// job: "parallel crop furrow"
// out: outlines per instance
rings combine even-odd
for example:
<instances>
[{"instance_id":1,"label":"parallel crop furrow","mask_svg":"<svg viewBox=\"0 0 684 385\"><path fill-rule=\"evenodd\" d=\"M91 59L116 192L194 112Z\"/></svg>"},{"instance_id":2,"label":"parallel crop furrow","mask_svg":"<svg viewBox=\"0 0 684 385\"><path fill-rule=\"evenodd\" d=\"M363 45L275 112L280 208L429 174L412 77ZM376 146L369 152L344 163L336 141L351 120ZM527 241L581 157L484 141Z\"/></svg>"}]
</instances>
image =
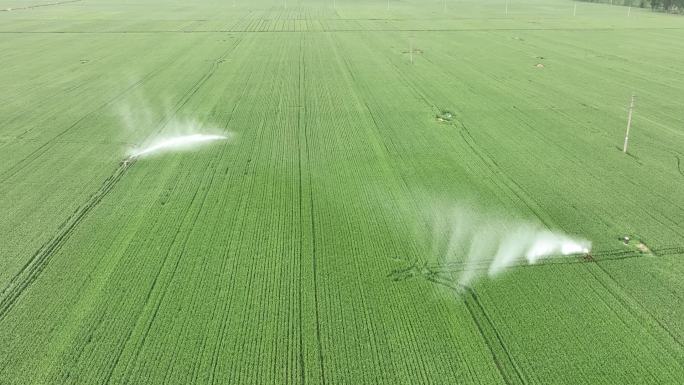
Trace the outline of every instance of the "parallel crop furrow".
<instances>
[{"instance_id":1,"label":"parallel crop furrow","mask_svg":"<svg viewBox=\"0 0 684 385\"><path fill-rule=\"evenodd\" d=\"M501 335L496 328L494 324L479 300L474 290L466 287L465 292L467 293L464 302L475 324L482 336L504 381L508 384L527 384L523 376L506 346Z\"/></svg>"},{"instance_id":2,"label":"parallel crop furrow","mask_svg":"<svg viewBox=\"0 0 684 385\"><path fill-rule=\"evenodd\" d=\"M305 369L303 331L303 325L304 321L303 314L303 279L303 262L302 260L304 248L304 242L303 231L300 231L299 242L299 254L300 258L299 269L298 302L299 334L299 349L300 383L304 385L306 380L305 373ZM303 183L302 160L302 151L301 136L298 132L297 138L298 158L298 207L300 226L302 228L304 223L303 198ZM304 42L302 37L300 40L300 55L298 69L299 74L298 91L298 106L305 102L305 97L302 95L305 90L305 85L304 78L305 74L302 68L304 64L304 53L303 46ZM302 129L302 125L306 125L306 116L302 117L303 113L305 116L305 110L300 109L297 116L297 125L298 131Z\"/></svg>"},{"instance_id":3,"label":"parallel crop furrow","mask_svg":"<svg viewBox=\"0 0 684 385\"><path fill-rule=\"evenodd\" d=\"M71 3L80 2L84 0L65 0L67 1L62 1L58 2L42 4L38 4L27 6L14 8L0 9L0 12L6 12L22 10L27 10L42 7L44 7L60 5Z\"/></svg>"},{"instance_id":4,"label":"parallel crop furrow","mask_svg":"<svg viewBox=\"0 0 684 385\"><path fill-rule=\"evenodd\" d=\"M496 182L500 180L504 187L516 197L518 201L522 202L546 227L551 227L548 217L541 207L536 202L532 200L522 187L504 172L487 152L477 145L472 135L465 124L461 123L462 129L460 133L464 141L474 154L481 160L483 164L496 178L491 179Z\"/></svg>"},{"instance_id":5,"label":"parallel crop furrow","mask_svg":"<svg viewBox=\"0 0 684 385\"><path fill-rule=\"evenodd\" d=\"M609 261L619 261L643 258L654 258L668 256L684 255L684 247L666 247L651 250L651 254L628 250L619 249L613 250L609 250L592 253L590 257L580 255L568 256L558 260L551 259L535 264L529 264L525 262L520 262L509 265L509 268L536 268L551 265L571 265L604 262ZM393 270L388 276L397 281L417 276L423 276L427 278L436 274L447 273L456 273L464 271L467 267L477 270L486 271L490 266L493 260L483 260L474 263L470 262L426 263L421 264L416 261L410 265L406 267Z\"/></svg>"},{"instance_id":6,"label":"parallel crop furrow","mask_svg":"<svg viewBox=\"0 0 684 385\"><path fill-rule=\"evenodd\" d=\"M70 237L78 226L87 216L103 199L113 188L119 181L130 167L134 164L135 160L133 159L121 163L110 177L106 179L98 190L70 217L61 225L57 234L49 241L36 251L21 269L10 281L0 294L0 320L3 319L25 289L31 285L44 269L52 257L63 245Z\"/></svg>"},{"instance_id":7,"label":"parallel crop furrow","mask_svg":"<svg viewBox=\"0 0 684 385\"><path fill-rule=\"evenodd\" d=\"M317 248L314 197L311 166L313 161L311 157L308 130L308 126L305 114L307 110L303 109L298 115L299 122L303 122L303 124L297 123L303 129L304 141L304 145L306 156L306 163L308 183L309 203L311 238L312 272L313 276L314 296L314 306L316 325L316 336L321 383L325 385L326 381L324 365L324 357L321 336L318 273ZM300 91L299 100L299 105L301 105L305 99L305 62L303 54L303 39L300 44L301 53L299 63L299 87ZM300 184L301 182L301 169L300 171ZM299 359L303 362L303 356ZM301 117L302 113L305 116Z\"/></svg>"},{"instance_id":8,"label":"parallel crop furrow","mask_svg":"<svg viewBox=\"0 0 684 385\"><path fill-rule=\"evenodd\" d=\"M641 321L652 322L656 324L661 329L682 349L684 349L684 344L675 334L672 330L643 306L641 302L632 297L627 289L623 287L607 269L599 263L594 264L598 267L605 277L607 277L614 286L612 287L590 270L591 273L602 286L626 309L631 313L634 318ZM665 349L669 349L670 345L659 340L662 345ZM652 329L648 328L646 330L653 336ZM677 358L676 354L672 357Z\"/></svg>"},{"instance_id":9,"label":"parallel crop furrow","mask_svg":"<svg viewBox=\"0 0 684 385\"><path fill-rule=\"evenodd\" d=\"M0 185L18 173L30 163L36 159L54 145L60 143L59 139L88 118L111 105L131 91L135 90L162 70L162 66L150 72L141 79L107 101L81 117L72 124L47 141L0 175Z\"/></svg>"},{"instance_id":10,"label":"parallel crop furrow","mask_svg":"<svg viewBox=\"0 0 684 385\"><path fill-rule=\"evenodd\" d=\"M527 382L517 366L502 337L480 301L476 293L472 288L455 283L450 279L443 276L435 275L426 278L431 282L450 289L456 293L463 296L464 303L466 307L485 343L499 372L505 383L509 385L516 384L526 384Z\"/></svg>"}]
</instances>

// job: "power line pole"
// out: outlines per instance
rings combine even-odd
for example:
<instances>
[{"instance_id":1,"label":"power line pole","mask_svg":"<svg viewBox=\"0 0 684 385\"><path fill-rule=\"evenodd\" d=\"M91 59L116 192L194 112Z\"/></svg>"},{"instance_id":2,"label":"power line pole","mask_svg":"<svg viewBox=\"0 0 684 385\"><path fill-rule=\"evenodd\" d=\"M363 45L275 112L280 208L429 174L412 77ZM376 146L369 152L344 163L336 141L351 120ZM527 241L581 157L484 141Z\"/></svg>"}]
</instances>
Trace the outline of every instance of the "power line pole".
<instances>
[{"instance_id":1,"label":"power line pole","mask_svg":"<svg viewBox=\"0 0 684 385\"><path fill-rule=\"evenodd\" d=\"M413 38L411 37L409 38L410 52L410 63L413 64Z\"/></svg>"},{"instance_id":2,"label":"power line pole","mask_svg":"<svg viewBox=\"0 0 684 385\"><path fill-rule=\"evenodd\" d=\"M632 117L635 101L635 96L636 95L632 94L629 110L628 115L628 119L626 132L624 142L623 149L623 153L627 153L628 144L630 128L631 128Z\"/></svg>"}]
</instances>

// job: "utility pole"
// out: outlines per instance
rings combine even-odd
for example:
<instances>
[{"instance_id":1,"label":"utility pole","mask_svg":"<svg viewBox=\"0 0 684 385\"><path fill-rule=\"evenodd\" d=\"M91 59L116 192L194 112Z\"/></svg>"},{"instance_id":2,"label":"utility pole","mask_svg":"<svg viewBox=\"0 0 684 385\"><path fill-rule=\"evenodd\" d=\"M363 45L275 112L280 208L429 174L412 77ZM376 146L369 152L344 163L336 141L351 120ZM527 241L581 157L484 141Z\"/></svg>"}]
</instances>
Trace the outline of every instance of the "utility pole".
<instances>
[{"instance_id":1,"label":"utility pole","mask_svg":"<svg viewBox=\"0 0 684 385\"><path fill-rule=\"evenodd\" d=\"M629 17L631 13L631 5L630 7L629 5L628 10L627 16Z\"/></svg>"},{"instance_id":2,"label":"utility pole","mask_svg":"<svg viewBox=\"0 0 684 385\"><path fill-rule=\"evenodd\" d=\"M505 15L508 15L508 0L506 0L505 5Z\"/></svg>"},{"instance_id":3,"label":"utility pole","mask_svg":"<svg viewBox=\"0 0 684 385\"><path fill-rule=\"evenodd\" d=\"M411 37L409 38L410 52L410 63L413 64L413 38Z\"/></svg>"},{"instance_id":4,"label":"utility pole","mask_svg":"<svg viewBox=\"0 0 684 385\"><path fill-rule=\"evenodd\" d=\"M577 3L574 4L573 16L576 16L577 7Z\"/></svg>"},{"instance_id":5,"label":"utility pole","mask_svg":"<svg viewBox=\"0 0 684 385\"><path fill-rule=\"evenodd\" d=\"M635 96L636 95L632 94L629 110L628 115L628 119L626 132L624 142L623 149L623 153L627 153L628 144L630 128L631 128L632 117L635 101Z\"/></svg>"}]
</instances>

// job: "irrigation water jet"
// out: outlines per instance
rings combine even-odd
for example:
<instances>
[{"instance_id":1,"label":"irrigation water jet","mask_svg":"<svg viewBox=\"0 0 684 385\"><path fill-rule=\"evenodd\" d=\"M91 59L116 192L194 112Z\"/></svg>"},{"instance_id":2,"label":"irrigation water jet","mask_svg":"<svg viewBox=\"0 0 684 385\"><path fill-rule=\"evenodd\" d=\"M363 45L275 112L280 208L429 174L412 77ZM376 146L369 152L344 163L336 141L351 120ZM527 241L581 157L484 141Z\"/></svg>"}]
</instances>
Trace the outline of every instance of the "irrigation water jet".
<instances>
[{"instance_id":1,"label":"irrigation water jet","mask_svg":"<svg viewBox=\"0 0 684 385\"><path fill-rule=\"evenodd\" d=\"M184 135L167 138L156 142L143 149L138 149L131 152L129 158L137 158L156 153L169 150L187 150L199 144L213 141L230 139L229 137L224 135L206 134L192 134L188 135Z\"/></svg>"},{"instance_id":2,"label":"irrigation water jet","mask_svg":"<svg viewBox=\"0 0 684 385\"><path fill-rule=\"evenodd\" d=\"M433 256L438 258L442 263L460 263L464 266L457 283L467 287L475 280L485 274L491 278L500 274L510 267L522 262L532 265L544 259L583 255L589 255L592 242L557 231L550 230L537 221L512 218L488 213L478 208L463 206L439 209L434 219L435 223L432 232Z\"/></svg>"}]
</instances>

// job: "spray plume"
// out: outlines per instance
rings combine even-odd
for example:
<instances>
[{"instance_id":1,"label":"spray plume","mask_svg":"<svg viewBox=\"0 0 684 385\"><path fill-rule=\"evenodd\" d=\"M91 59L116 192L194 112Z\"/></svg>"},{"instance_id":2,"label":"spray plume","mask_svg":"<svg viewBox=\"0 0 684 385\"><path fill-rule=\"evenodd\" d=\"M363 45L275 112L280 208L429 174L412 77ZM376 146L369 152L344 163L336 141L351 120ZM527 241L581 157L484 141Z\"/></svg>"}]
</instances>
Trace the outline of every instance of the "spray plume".
<instances>
[{"instance_id":1,"label":"spray plume","mask_svg":"<svg viewBox=\"0 0 684 385\"><path fill-rule=\"evenodd\" d=\"M444 264L457 264L462 266L458 284L466 286L486 274L490 277L495 277L510 267L521 263L534 264L544 259L590 253L591 243L584 239L574 237L560 232L548 230L540 223L528 220L517 220L489 214L476 209L462 206L448 209L441 208L433 219L432 233L433 239L432 243L433 253Z\"/></svg>"},{"instance_id":2,"label":"spray plume","mask_svg":"<svg viewBox=\"0 0 684 385\"><path fill-rule=\"evenodd\" d=\"M194 147L195 145L207 142L219 140L225 140L229 138L224 135L200 134L191 134L189 135L184 135L172 137L155 141L154 143L142 149L132 151L130 156L135 158L163 151L189 149Z\"/></svg>"},{"instance_id":3,"label":"spray plume","mask_svg":"<svg viewBox=\"0 0 684 385\"><path fill-rule=\"evenodd\" d=\"M168 107L168 103L158 102L151 103L142 95L135 95L128 103L119 105L116 112L126 130L126 134L133 142L143 139L144 146L128 149L128 160L147 156L163 152L189 150L210 142L231 139L233 134L206 125L199 121L191 119L180 119L176 117L178 111ZM152 108L151 105L166 105L166 108ZM158 132L150 137L150 132Z\"/></svg>"}]
</instances>

